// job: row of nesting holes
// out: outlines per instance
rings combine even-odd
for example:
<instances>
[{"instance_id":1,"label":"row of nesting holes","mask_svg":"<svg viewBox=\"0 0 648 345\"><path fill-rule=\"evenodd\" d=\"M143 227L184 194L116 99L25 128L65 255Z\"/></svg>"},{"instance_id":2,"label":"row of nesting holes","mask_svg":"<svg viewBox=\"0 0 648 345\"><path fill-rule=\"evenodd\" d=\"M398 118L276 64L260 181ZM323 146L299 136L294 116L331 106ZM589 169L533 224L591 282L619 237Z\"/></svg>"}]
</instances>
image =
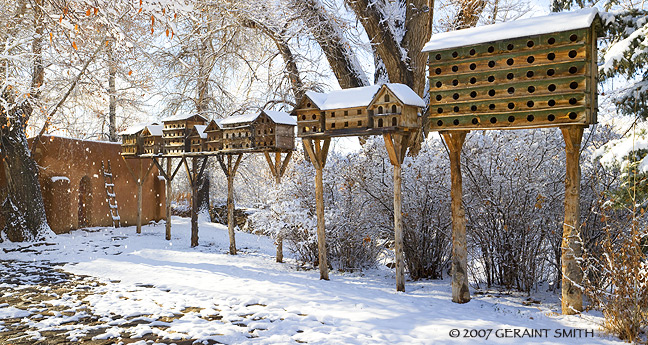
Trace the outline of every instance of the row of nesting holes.
<instances>
[{"instance_id":1,"label":"row of nesting holes","mask_svg":"<svg viewBox=\"0 0 648 345\"><path fill-rule=\"evenodd\" d=\"M570 89L574 90L579 87L579 83L573 80L569 85ZM556 85L551 83L548 87L549 92L554 92L556 89ZM491 97L493 97L496 95L496 91L494 89L490 89L487 94ZM537 89L533 86L529 86L527 89L528 93L534 93ZM515 93L515 88L510 86L507 90L508 94L511 95ZM476 91L473 91L468 95L472 98L476 98L478 94ZM451 96L454 100L458 100L460 97L459 93L455 93ZM440 101L444 98L440 93L435 96L436 101Z\"/></svg>"},{"instance_id":2,"label":"row of nesting holes","mask_svg":"<svg viewBox=\"0 0 648 345\"><path fill-rule=\"evenodd\" d=\"M572 43L578 40L578 36L576 34L572 34L569 38ZM526 44L528 48L532 48L535 44L534 40L529 40ZM554 37L550 37L547 41L548 44L551 45L555 44L556 41ZM487 48L488 53L494 53L496 48L492 45ZM507 49L509 51L514 49L514 44L507 44ZM468 53L472 56L476 54L476 51L473 47ZM457 58L459 54L456 50L451 54L453 58ZM436 54L435 59L437 60L441 60L442 56L441 54Z\"/></svg>"},{"instance_id":3,"label":"row of nesting holes","mask_svg":"<svg viewBox=\"0 0 648 345\"><path fill-rule=\"evenodd\" d=\"M556 100L550 99L547 103L548 107L552 107L556 105ZM569 98L569 105L575 105L579 101L575 98ZM528 108L532 108L536 105L534 101L530 100L526 104ZM516 105L512 102L507 104L508 109L513 110ZM460 106L453 106L453 112L460 112ZM473 105L469 108L473 112L477 112L477 106ZM490 111L496 109L496 105L491 103L489 106ZM440 114L444 112L443 108L439 107L436 112Z\"/></svg>"},{"instance_id":4,"label":"row of nesting holes","mask_svg":"<svg viewBox=\"0 0 648 345\"><path fill-rule=\"evenodd\" d=\"M576 50L570 50L568 56L573 59L577 57L578 53ZM514 58L507 58L506 63L509 67L515 64ZM547 59L552 61L556 58L555 53L547 53ZM528 64L532 64L535 60L535 56L528 56L526 60ZM488 68L493 68L496 66L496 62L491 59L488 63ZM474 70L478 67L476 63L472 63L468 66L470 70ZM444 71L438 66L435 70L435 75L439 75ZM458 72L459 66L455 65L451 67L452 72Z\"/></svg>"},{"instance_id":5,"label":"row of nesting holes","mask_svg":"<svg viewBox=\"0 0 648 345\"><path fill-rule=\"evenodd\" d=\"M569 119L574 120L578 117L576 112L570 112L568 115ZM529 114L526 118L528 122L533 122L535 119L535 115ZM551 122L555 120L555 114L549 114L546 119ZM509 116L507 119L509 123L513 123L517 118L514 116ZM489 121L492 125L498 122L496 117L491 117ZM473 118L471 122L473 125L477 125L479 122L479 118ZM453 125L458 126L460 123L458 119L453 120ZM437 120L437 126L443 126L444 122L441 120Z\"/></svg>"},{"instance_id":6,"label":"row of nesting holes","mask_svg":"<svg viewBox=\"0 0 648 345\"><path fill-rule=\"evenodd\" d=\"M578 72L578 68L575 66L571 66L568 70L570 74L574 74ZM547 76L552 76L556 73L555 69L551 68L546 71ZM526 74L527 78L533 78L536 72L532 71L527 71ZM508 73L506 77L508 80L512 80L516 77L514 73ZM471 77L469 81L470 84L474 84L478 81L476 77ZM434 84L437 88L441 88L444 84L440 81L438 81ZM495 77L491 75L486 80L491 83L495 81ZM459 82L458 78L452 81L452 86L458 86Z\"/></svg>"}]
</instances>

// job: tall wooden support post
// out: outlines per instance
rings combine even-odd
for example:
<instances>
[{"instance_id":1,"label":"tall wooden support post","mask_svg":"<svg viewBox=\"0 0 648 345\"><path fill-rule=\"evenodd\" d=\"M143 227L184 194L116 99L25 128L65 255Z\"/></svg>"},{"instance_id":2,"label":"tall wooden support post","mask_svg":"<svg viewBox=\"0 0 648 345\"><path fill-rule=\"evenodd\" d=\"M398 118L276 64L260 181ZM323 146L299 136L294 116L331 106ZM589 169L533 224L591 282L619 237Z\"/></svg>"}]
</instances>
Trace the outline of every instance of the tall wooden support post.
<instances>
[{"instance_id":1,"label":"tall wooden support post","mask_svg":"<svg viewBox=\"0 0 648 345\"><path fill-rule=\"evenodd\" d=\"M166 164L165 185L166 188L165 193L165 209L166 211L165 238L167 241L171 240L171 206L172 184L172 180L169 175L172 170L172 158L167 156L166 160Z\"/></svg>"},{"instance_id":2,"label":"tall wooden support post","mask_svg":"<svg viewBox=\"0 0 648 345\"><path fill-rule=\"evenodd\" d=\"M207 162L208 156L203 156L200 168L198 168L199 163L198 161L198 157L192 157L192 165L191 169L188 165L186 157L183 157L181 164L184 163L188 178L190 182L192 194L191 201L191 223L192 227L191 232L191 247L197 247L199 238L198 235L199 231L198 224L198 203L197 201L198 195L197 191L199 182L204 172Z\"/></svg>"},{"instance_id":3,"label":"tall wooden support post","mask_svg":"<svg viewBox=\"0 0 648 345\"><path fill-rule=\"evenodd\" d=\"M583 273L578 261L582 256L582 242L580 236L580 209L579 205L580 193L580 167L579 163L580 149L584 128L583 126L566 126L561 129L566 145L566 168L565 191L565 218L563 226L563 234L561 250L562 272L562 313L568 315L575 314L583 310L582 292L580 287L583 277Z\"/></svg>"},{"instance_id":4,"label":"tall wooden support post","mask_svg":"<svg viewBox=\"0 0 648 345\"><path fill-rule=\"evenodd\" d=\"M320 139L308 139L304 138L302 140L312 163L316 171L315 183L316 189L316 204L317 226L318 248L319 259L320 279L329 280L325 232L324 204L323 197L323 168L325 167L327 155L330 144L330 138Z\"/></svg>"},{"instance_id":5,"label":"tall wooden support post","mask_svg":"<svg viewBox=\"0 0 648 345\"><path fill-rule=\"evenodd\" d=\"M465 212L462 203L462 196L461 155L461 151L466 135L469 131L454 131L450 132L441 132L449 150L451 177L451 201L452 223L452 264L451 268L452 274L452 300L456 303L466 303L470 301L470 296L467 272L467 250L466 227Z\"/></svg>"},{"instance_id":6,"label":"tall wooden support post","mask_svg":"<svg viewBox=\"0 0 648 345\"><path fill-rule=\"evenodd\" d=\"M146 181L152 169L155 165L153 160L146 171L143 175L143 165L142 159L138 159L139 167L138 173L136 176L127 160L122 155L122 159L130 174L133 179L136 183L137 189L137 208L136 227L136 231L139 235L141 233L142 221L142 209L143 185Z\"/></svg>"},{"instance_id":7,"label":"tall wooden support post","mask_svg":"<svg viewBox=\"0 0 648 345\"><path fill-rule=\"evenodd\" d=\"M281 152L275 152L275 161L273 162L271 157L270 152L265 151L264 154L267 161L269 165L271 173L275 179L277 189L281 183L281 179L287 167L287 165L292 155L292 151L288 151L282 163ZM283 262L283 235L279 234L276 240L276 262L281 263Z\"/></svg>"},{"instance_id":8,"label":"tall wooden support post","mask_svg":"<svg viewBox=\"0 0 648 345\"><path fill-rule=\"evenodd\" d=\"M408 146L409 138L410 134L394 134L386 133L384 136L385 145L391 162L393 166L394 202L394 225L395 247L396 271L396 287L397 291L405 291L404 265L403 248L403 236L402 205L401 199L402 195L402 188L401 168Z\"/></svg>"},{"instance_id":9,"label":"tall wooden support post","mask_svg":"<svg viewBox=\"0 0 648 345\"><path fill-rule=\"evenodd\" d=\"M231 255L235 255L237 254L234 229L235 225L234 214L234 202L233 198L234 180L236 172L242 158L242 154L237 154L236 162L233 162L233 155L227 155L227 162L225 162L222 155L217 156L218 161L223 171L227 178L228 182L227 210L228 212L228 231L230 244L229 249Z\"/></svg>"}]
</instances>

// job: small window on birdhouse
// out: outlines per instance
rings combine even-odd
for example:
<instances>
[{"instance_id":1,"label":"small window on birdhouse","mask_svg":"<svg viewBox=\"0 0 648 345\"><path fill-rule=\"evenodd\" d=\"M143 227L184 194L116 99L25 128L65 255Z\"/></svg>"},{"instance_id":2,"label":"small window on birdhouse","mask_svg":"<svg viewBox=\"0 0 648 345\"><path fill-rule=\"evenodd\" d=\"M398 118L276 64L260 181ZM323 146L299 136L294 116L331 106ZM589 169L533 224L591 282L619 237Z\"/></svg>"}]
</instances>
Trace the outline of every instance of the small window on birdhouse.
<instances>
[{"instance_id":1,"label":"small window on birdhouse","mask_svg":"<svg viewBox=\"0 0 648 345\"><path fill-rule=\"evenodd\" d=\"M382 114L384 111L382 106L379 106L378 109L378 114Z\"/></svg>"},{"instance_id":2,"label":"small window on birdhouse","mask_svg":"<svg viewBox=\"0 0 648 345\"><path fill-rule=\"evenodd\" d=\"M388 94L386 94L384 98L385 103L386 102L389 102L390 100L390 98Z\"/></svg>"},{"instance_id":3,"label":"small window on birdhouse","mask_svg":"<svg viewBox=\"0 0 648 345\"><path fill-rule=\"evenodd\" d=\"M397 113L397 107L396 105L392 105L392 113Z\"/></svg>"}]
</instances>

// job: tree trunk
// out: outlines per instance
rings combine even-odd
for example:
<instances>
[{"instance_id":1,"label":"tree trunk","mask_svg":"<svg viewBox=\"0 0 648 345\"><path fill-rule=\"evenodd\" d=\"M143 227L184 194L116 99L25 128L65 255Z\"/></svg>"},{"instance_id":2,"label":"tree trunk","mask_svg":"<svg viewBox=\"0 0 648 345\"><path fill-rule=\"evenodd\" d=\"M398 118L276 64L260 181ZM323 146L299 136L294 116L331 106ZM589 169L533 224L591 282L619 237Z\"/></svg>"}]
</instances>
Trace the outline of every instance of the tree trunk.
<instances>
[{"instance_id":1,"label":"tree trunk","mask_svg":"<svg viewBox=\"0 0 648 345\"><path fill-rule=\"evenodd\" d=\"M115 86L117 68L116 67L116 62L112 53L112 46L108 48L108 52L109 76L108 80L109 84L109 129L108 140L112 142L117 142L118 138L116 128L116 105L117 101L116 94L116 84Z\"/></svg>"}]
</instances>

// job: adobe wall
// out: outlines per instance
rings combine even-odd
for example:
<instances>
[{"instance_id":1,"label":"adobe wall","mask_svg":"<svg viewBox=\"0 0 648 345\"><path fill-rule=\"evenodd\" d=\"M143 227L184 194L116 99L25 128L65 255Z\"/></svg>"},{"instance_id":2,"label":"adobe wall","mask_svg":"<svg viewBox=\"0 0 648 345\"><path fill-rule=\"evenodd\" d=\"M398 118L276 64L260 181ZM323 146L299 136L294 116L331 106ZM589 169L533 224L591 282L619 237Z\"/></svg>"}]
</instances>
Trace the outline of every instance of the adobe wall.
<instances>
[{"instance_id":1,"label":"adobe wall","mask_svg":"<svg viewBox=\"0 0 648 345\"><path fill-rule=\"evenodd\" d=\"M43 193L48 222L54 232L62 233L79 228L79 211L80 187L84 178L84 184L88 186L86 196L85 216L88 226L112 226L113 222L110 216L103 176L101 169L101 162L111 162L118 208L122 226L136 225L137 209L137 186L120 155L121 148L119 143L89 141L49 136L43 136L34 149L33 154L40 171L39 179ZM154 167L146 180L143 189L142 223L145 224L152 220L160 220L165 218L165 181L158 178L158 169ZM141 162L144 174L152 161L148 159L127 159L136 175Z\"/></svg>"}]
</instances>

